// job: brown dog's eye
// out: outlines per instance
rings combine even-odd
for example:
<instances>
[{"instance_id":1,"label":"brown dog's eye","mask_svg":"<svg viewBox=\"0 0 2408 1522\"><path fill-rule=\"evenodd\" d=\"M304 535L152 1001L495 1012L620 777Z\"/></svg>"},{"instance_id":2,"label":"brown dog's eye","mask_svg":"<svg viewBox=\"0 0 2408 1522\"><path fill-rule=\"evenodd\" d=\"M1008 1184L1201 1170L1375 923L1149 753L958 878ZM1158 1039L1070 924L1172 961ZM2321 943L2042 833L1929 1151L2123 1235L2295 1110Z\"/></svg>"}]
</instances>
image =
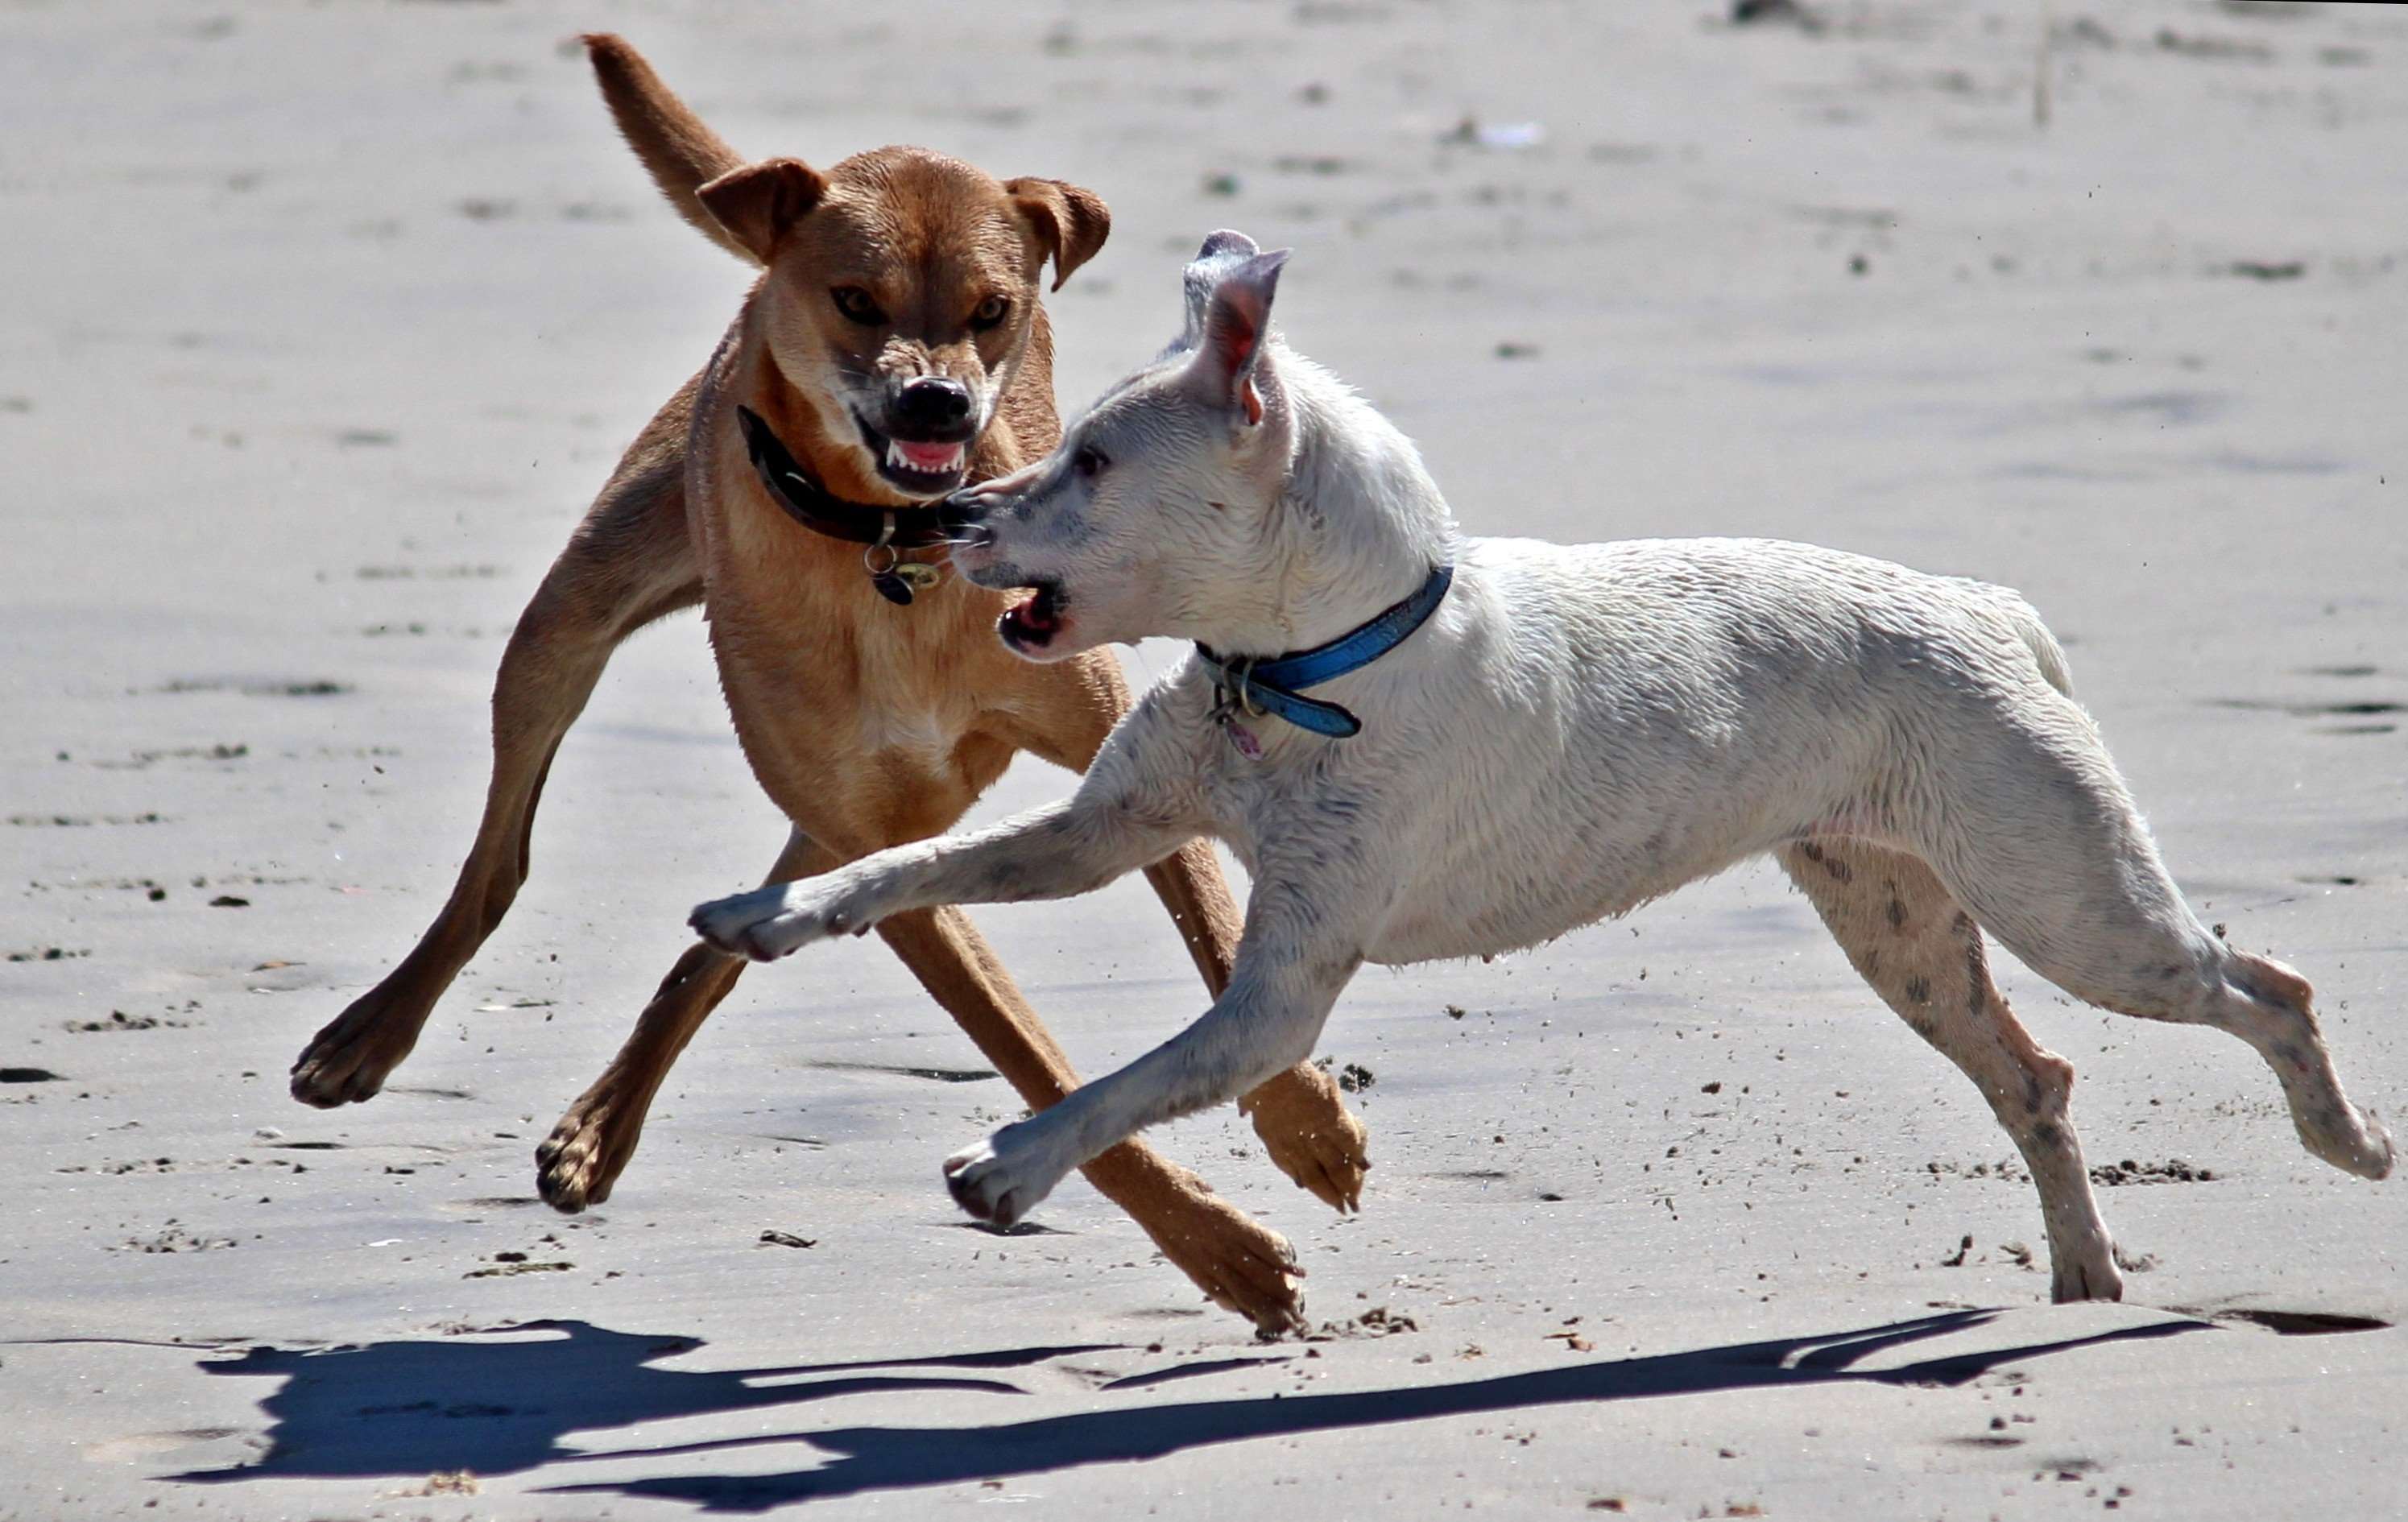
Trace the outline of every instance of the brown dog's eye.
<instances>
[{"instance_id":1,"label":"brown dog's eye","mask_svg":"<svg viewBox=\"0 0 2408 1522\"><path fill-rule=\"evenodd\" d=\"M864 325L878 325L885 323L885 315L867 290L856 286L841 286L831 289L831 296L839 312L850 321Z\"/></svg>"},{"instance_id":2,"label":"brown dog's eye","mask_svg":"<svg viewBox=\"0 0 2408 1522\"><path fill-rule=\"evenodd\" d=\"M991 330L999 324L1010 310L1010 302L1000 295L990 295L981 302L972 314L969 325L974 329L982 331Z\"/></svg>"}]
</instances>

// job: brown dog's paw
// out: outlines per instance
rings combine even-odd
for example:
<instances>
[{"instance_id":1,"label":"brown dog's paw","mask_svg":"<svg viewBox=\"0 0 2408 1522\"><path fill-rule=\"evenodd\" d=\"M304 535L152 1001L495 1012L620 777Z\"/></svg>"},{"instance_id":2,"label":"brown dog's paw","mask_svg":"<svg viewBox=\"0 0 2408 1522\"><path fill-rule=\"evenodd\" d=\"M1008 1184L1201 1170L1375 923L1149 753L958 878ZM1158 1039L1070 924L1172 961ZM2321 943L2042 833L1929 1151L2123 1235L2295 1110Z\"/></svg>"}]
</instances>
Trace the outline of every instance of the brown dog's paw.
<instances>
[{"instance_id":1,"label":"brown dog's paw","mask_svg":"<svg viewBox=\"0 0 2408 1522\"><path fill-rule=\"evenodd\" d=\"M1240 1099L1240 1113L1248 1115L1275 1165L1295 1182L1340 1213L1359 1209L1361 1191L1369 1166L1367 1129L1347 1109L1334 1081L1317 1068L1299 1066L1279 1075Z\"/></svg>"},{"instance_id":2,"label":"brown dog's paw","mask_svg":"<svg viewBox=\"0 0 2408 1522\"><path fill-rule=\"evenodd\" d=\"M1245 1317L1266 1337L1301 1332L1307 1328L1300 1281L1304 1274L1287 1240L1203 1190L1190 1175L1191 1189L1167 1219L1142 1223L1167 1258L1198 1285L1212 1303Z\"/></svg>"},{"instance_id":3,"label":"brown dog's paw","mask_svg":"<svg viewBox=\"0 0 2408 1522\"><path fill-rule=\"evenodd\" d=\"M575 1213L608 1201L617 1178L632 1156L641 1127L618 1125L613 1118L622 1112L609 1097L590 1093L569 1108L537 1152L538 1193L545 1202L563 1213Z\"/></svg>"},{"instance_id":4,"label":"brown dog's paw","mask_svg":"<svg viewBox=\"0 0 2408 1522\"><path fill-rule=\"evenodd\" d=\"M385 1079L409 1052L422 1016L407 1022L410 1039L395 1043L387 1033L400 1023L389 1012L390 998L381 987L363 996L320 1031L298 1056L290 1070L290 1092L297 1101L323 1109L371 1098L381 1090Z\"/></svg>"}]
</instances>

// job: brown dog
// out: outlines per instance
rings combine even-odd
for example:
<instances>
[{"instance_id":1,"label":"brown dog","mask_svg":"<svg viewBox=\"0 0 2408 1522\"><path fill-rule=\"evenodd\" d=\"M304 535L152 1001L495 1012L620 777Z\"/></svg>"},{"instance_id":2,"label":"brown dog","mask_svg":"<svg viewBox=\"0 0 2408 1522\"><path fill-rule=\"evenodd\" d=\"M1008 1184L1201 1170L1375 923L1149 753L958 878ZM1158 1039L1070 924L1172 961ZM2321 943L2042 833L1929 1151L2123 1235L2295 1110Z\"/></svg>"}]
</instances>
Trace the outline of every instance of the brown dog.
<instances>
[{"instance_id":1,"label":"brown dog","mask_svg":"<svg viewBox=\"0 0 2408 1522\"><path fill-rule=\"evenodd\" d=\"M998 182L972 166L917 149L882 148L820 173L789 157L748 165L683 106L622 38L586 38L604 94L624 135L681 214L733 253L767 268L705 370L667 402L629 450L523 613L503 656L494 698L494 766L481 825L450 900L403 964L318 1034L292 1069L294 1097L320 1107L370 1098L412 1048L433 1005L506 912L528 869L532 819L551 759L620 639L666 612L705 604L724 689L753 773L795 825L768 881L815 874L872 851L945 831L1021 751L1082 770L1130 699L1109 653L1048 667L1012 659L994 633L1005 599L950 574L930 504L963 483L1012 471L1055 443L1050 332L1037 283L1050 257L1057 285L1103 244L1110 216L1092 192L1041 178ZM635 1150L649 1104L677 1055L736 982L743 962L697 943L677 962L609 1068L568 1110L538 1154L541 1195L563 1212L603 1201ZM1085 1170L1211 1299L1270 1328L1301 1324L1294 1260L1284 1240L1213 1197L1200 1180L1134 1141L1097 1157ZM1078 1084L1069 1064L967 917L947 909L890 918L878 932L1032 1107L1049 1106ZM1326 1076L1299 1066L1241 1103L1281 1170L1341 1212L1359 1197L1365 1135ZM1212 991L1225 984L1240 920L1208 846L1194 841L1147 870Z\"/></svg>"}]
</instances>

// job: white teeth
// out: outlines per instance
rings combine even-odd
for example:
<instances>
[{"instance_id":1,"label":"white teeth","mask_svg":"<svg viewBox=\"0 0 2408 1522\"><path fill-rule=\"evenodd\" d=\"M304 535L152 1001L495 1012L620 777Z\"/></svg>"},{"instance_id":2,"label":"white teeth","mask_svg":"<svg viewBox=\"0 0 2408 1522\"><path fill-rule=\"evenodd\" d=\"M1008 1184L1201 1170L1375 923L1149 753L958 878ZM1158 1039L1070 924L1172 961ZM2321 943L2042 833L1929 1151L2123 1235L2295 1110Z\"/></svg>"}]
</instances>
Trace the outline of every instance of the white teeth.
<instances>
[{"instance_id":1,"label":"white teeth","mask_svg":"<svg viewBox=\"0 0 2408 1522\"><path fill-rule=\"evenodd\" d=\"M939 463L931 466L918 463L908 456L899 441L890 439L885 463L891 467L924 474L941 474L961 467L966 451L966 446L956 444Z\"/></svg>"}]
</instances>

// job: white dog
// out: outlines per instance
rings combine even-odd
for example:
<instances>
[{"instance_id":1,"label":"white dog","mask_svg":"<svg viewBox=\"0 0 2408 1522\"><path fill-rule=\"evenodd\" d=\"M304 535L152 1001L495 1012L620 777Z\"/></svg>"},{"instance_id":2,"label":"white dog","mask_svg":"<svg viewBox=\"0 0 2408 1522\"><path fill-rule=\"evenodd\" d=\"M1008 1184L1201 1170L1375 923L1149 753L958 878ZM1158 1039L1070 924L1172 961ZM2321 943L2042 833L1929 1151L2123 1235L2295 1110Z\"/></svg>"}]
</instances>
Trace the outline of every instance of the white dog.
<instances>
[{"instance_id":1,"label":"white dog","mask_svg":"<svg viewBox=\"0 0 2408 1522\"><path fill-rule=\"evenodd\" d=\"M1982 929L2063 989L2110 1011L2229 1030L2274 1069L2306 1149L2353 1174L2383 1178L2394 1161L2387 1133L2343 1095L2300 975L2224 945L2183 904L2089 717L2069 696L2063 653L2028 605L2010 591L1793 543L1714 539L1579 546L1462 538L1411 443L1352 392L1268 333L1282 254L1216 233L1189 271L1187 334L1069 427L1053 456L956 498L966 529L955 564L980 585L1035 589L1002 619L1003 639L1035 661L1161 634L1200 645L1120 724L1073 797L986 830L881 852L828 875L703 905L692 923L713 944L764 960L922 906L1062 897L1093 890L1205 833L1228 842L1254 879L1233 981L1205 1016L1145 1056L946 1161L950 1187L970 1214L1007 1225L1023 1217L1075 1166L1145 1127L1229 1099L1310 1055L1332 1004L1360 965L1492 955L1545 941L1767 851L1778 856L1866 979L1910 1025L1972 1078L2022 1153L2042 1197L2057 1300L2118 1298L2122 1284L2066 1106L2074 1072L2017 1023L1988 977ZM1314 653L1367 626L1333 655L1295 668L1282 652Z\"/></svg>"}]
</instances>

